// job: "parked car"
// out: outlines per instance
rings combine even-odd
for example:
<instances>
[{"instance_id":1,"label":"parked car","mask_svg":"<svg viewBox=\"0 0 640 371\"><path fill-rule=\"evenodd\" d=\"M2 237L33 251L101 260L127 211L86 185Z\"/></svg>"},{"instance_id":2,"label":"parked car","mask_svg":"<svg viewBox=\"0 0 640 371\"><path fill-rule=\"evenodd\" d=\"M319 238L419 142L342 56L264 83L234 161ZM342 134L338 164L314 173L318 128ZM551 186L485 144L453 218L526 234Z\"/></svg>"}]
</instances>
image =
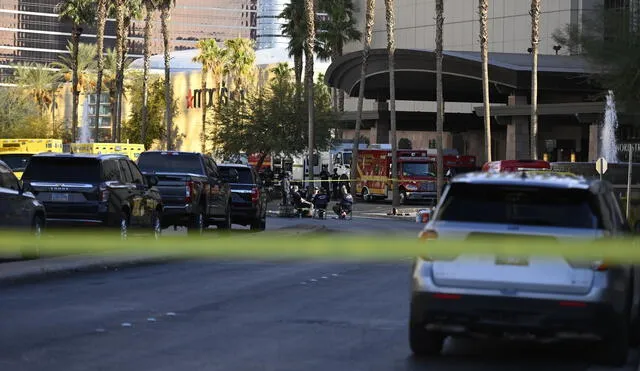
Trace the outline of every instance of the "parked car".
<instances>
[{"instance_id":1,"label":"parked car","mask_svg":"<svg viewBox=\"0 0 640 371\"><path fill-rule=\"evenodd\" d=\"M43 204L37 200L33 194L25 190L20 180L18 180L10 167L5 163L0 160L0 228L12 231L18 229L23 229L30 230L36 237L40 237L46 225L46 212ZM29 247L20 249L23 257L28 258L38 257L39 251L33 245Z\"/></svg>"},{"instance_id":2,"label":"parked car","mask_svg":"<svg viewBox=\"0 0 640 371\"><path fill-rule=\"evenodd\" d=\"M164 212L162 222L163 229L169 226L186 226L189 233L201 234L209 225L216 225L220 229L231 229L231 193L228 179L223 178L219 172L216 162L209 156L192 152L160 151L145 151L138 157L138 165L144 174L153 175L158 178L158 187L164 203Z\"/></svg>"},{"instance_id":3,"label":"parked car","mask_svg":"<svg viewBox=\"0 0 640 371\"><path fill-rule=\"evenodd\" d=\"M639 327L640 273L631 263L608 265L601 261L585 262L570 258L542 256L508 257L497 255L476 256L461 254L457 256L433 256L416 258L413 268L409 328L410 347L417 356L439 354L446 336L493 335L533 335L540 338L598 339L603 363L619 366L626 363L629 344L638 344ZM471 241L482 238L522 238L551 244L576 239L594 240L627 236L632 232L621 212L609 182L568 175L514 173L470 173L455 177L420 236L428 245L429 240Z\"/></svg>"},{"instance_id":4,"label":"parked car","mask_svg":"<svg viewBox=\"0 0 640 371\"><path fill-rule=\"evenodd\" d=\"M232 211L231 215L233 223L245 226L249 225L252 230L265 230L266 226L267 200L267 192L264 182L254 168L248 165L232 164L221 164L218 168L220 173L226 178L231 181L230 185L232 194Z\"/></svg>"},{"instance_id":5,"label":"parked car","mask_svg":"<svg viewBox=\"0 0 640 371\"><path fill-rule=\"evenodd\" d=\"M124 155L68 154L39 154L32 157L23 175L24 188L33 193L38 200L43 203L47 211L47 224L61 226L76 225L117 227L125 239L129 230L142 228L151 232L157 237L161 234L160 221L162 216L163 206L160 194L156 187L157 179L152 176L144 177L134 162Z\"/></svg>"}]
</instances>

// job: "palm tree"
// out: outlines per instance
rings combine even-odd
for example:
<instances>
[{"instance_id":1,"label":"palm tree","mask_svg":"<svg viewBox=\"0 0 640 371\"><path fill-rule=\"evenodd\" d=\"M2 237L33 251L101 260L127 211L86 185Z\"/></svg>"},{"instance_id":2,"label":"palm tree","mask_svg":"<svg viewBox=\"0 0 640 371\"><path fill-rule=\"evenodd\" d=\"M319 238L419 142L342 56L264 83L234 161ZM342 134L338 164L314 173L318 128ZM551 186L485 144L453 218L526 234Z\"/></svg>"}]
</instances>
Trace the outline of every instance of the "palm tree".
<instances>
[{"instance_id":1,"label":"palm tree","mask_svg":"<svg viewBox=\"0 0 640 371\"><path fill-rule=\"evenodd\" d=\"M282 33L289 38L288 48L289 52L289 56L293 58L294 62L294 70L296 85L301 92L302 80L304 44L306 35L306 25L304 21L305 13L305 0L292 0L285 7L283 12L278 16L286 21L282 26Z\"/></svg>"},{"instance_id":2,"label":"palm tree","mask_svg":"<svg viewBox=\"0 0 640 371\"><path fill-rule=\"evenodd\" d=\"M395 38L394 34L395 26L395 19L394 0L385 0L387 38L388 60L389 67L390 99L390 119L392 158L392 205L395 207L400 204L400 196L397 179L398 172L397 151L396 125L395 88ZM403 203L405 201L403 196Z\"/></svg>"},{"instance_id":3,"label":"palm tree","mask_svg":"<svg viewBox=\"0 0 640 371\"><path fill-rule=\"evenodd\" d=\"M214 74L214 86L218 86L219 77L221 74L224 67L225 59L224 49L220 49L215 39L204 39L198 41L196 45L199 50L199 54L193 58L193 62L197 62L202 65L200 102L202 107L202 123L201 146L202 153L204 153L206 149L205 140L205 135L207 115L207 103L206 98L207 80L210 74Z\"/></svg>"},{"instance_id":4,"label":"palm tree","mask_svg":"<svg viewBox=\"0 0 640 371\"><path fill-rule=\"evenodd\" d=\"M54 93L59 87L61 81L61 77L59 73L48 66L34 63L24 63L16 66L15 71L14 80L17 85L23 89L33 98L39 109L41 116L52 107L54 100Z\"/></svg>"},{"instance_id":5,"label":"palm tree","mask_svg":"<svg viewBox=\"0 0 640 371\"><path fill-rule=\"evenodd\" d=\"M117 142L121 142L122 124L122 109L123 105L122 100L125 88L124 85L124 77L125 63L127 58L128 44L128 32L132 19L140 19L142 15L142 5L141 0L124 0L124 11L122 27L117 27L116 44L120 46L121 51L120 58L120 62L117 77L118 103L117 108L117 125L116 129L117 135Z\"/></svg>"},{"instance_id":6,"label":"palm tree","mask_svg":"<svg viewBox=\"0 0 640 371\"><path fill-rule=\"evenodd\" d=\"M96 13L97 33L96 47L97 45L97 75L96 90L97 108L95 114L95 130L96 134L95 138L95 142L99 141L98 132L99 134L100 110L100 104L101 100L103 79L104 63L104 36L107 14L107 0L97 0Z\"/></svg>"},{"instance_id":7,"label":"palm tree","mask_svg":"<svg viewBox=\"0 0 640 371\"><path fill-rule=\"evenodd\" d=\"M313 171L313 162L315 138L314 137L315 132L314 119L314 57L314 48L316 36L315 33L315 7L314 0L305 0L306 37L304 50L305 62L305 80L308 109L308 161L309 181L313 181L314 172Z\"/></svg>"},{"instance_id":8,"label":"palm tree","mask_svg":"<svg viewBox=\"0 0 640 371\"><path fill-rule=\"evenodd\" d=\"M349 42L361 40L362 34L356 27L356 20L353 14L354 10L353 0L322 0L321 7L328 13L328 19L320 22L319 29L323 31L317 35L326 55L334 61L338 57L342 56L344 47ZM344 111L344 102L345 98L344 91L340 90L336 109L341 112ZM336 88L334 88L332 93L335 99Z\"/></svg>"},{"instance_id":9,"label":"palm tree","mask_svg":"<svg viewBox=\"0 0 640 371\"><path fill-rule=\"evenodd\" d=\"M146 135L148 124L148 100L149 78L150 60L151 52L152 22L153 14L158 7L157 0L143 0L143 4L145 9L144 42L143 64L142 111L141 138L141 143L146 143Z\"/></svg>"},{"instance_id":10,"label":"palm tree","mask_svg":"<svg viewBox=\"0 0 640 371\"><path fill-rule=\"evenodd\" d=\"M96 57L96 46L88 43L79 43L77 47L77 55L74 61L73 51L74 47L71 41L67 45L68 54L61 54L58 58L58 60L51 63L51 67L59 69L59 72L65 81L73 81L74 70L74 66L77 66L76 71L77 86L78 94L83 91L92 89L95 82L92 78L97 66Z\"/></svg>"},{"instance_id":11,"label":"palm tree","mask_svg":"<svg viewBox=\"0 0 640 371\"><path fill-rule=\"evenodd\" d=\"M480 42L481 46L482 68L483 99L484 111L485 141L485 149L487 162L492 161L491 128L489 88L488 63L488 0L479 0L480 28Z\"/></svg>"},{"instance_id":12,"label":"palm tree","mask_svg":"<svg viewBox=\"0 0 640 371\"><path fill-rule=\"evenodd\" d=\"M104 84L109 92L109 99L111 111L112 133L113 135L113 122L115 122L119 113L117 109L118 91L117 87L118 65L118 57L115 49L109 49L106 53L104 63ZM125 71L129 68L132 60L125 60L123 67ZM112 141L116 142L118 138L111 138ZM125 92L123 89L123 96Z\"/></svg>"},{"instance_id":13,"label":"palm tree","mask_svg":"<svg viewBox=\"0 0 640 371\"><path fill-rule=\"evenodd\" d=\"M362 53L362 61L357 109L357 114L355 127L354 140L352 152L351 172L350 176L351 180L351 188L353 193L356 193L357 166L357 162L360 137L360 130L362 123L362 117L364 98L367 63L371 46L372 36L375 18L375 0L367 0L366 5L365 27L364 38L364 45Z\"/></svg>"},{"instance_id":14,"label":"palm tree","mask_svg":"<svg viewBox=\"0 0 640 371\"><path fill-rule=\"evenodd\" d=\"M171 14L171 8L175 6L176 0L159 0L159 2L161 13L161 23L163 39L164 53L164 59L165 77L164 81L165 89L165 103L166 107L165 111L166 131L166 145L168 150L173 150L174 146L173 139L173 130L172 115L173 113L171 108L173 103L171 85L169 45L170 38L168 21L169 22Z\"/></svg>"},{"instance_id":15,"label":"palm tree","mask_svg":"<svg viewBox=\"0 0 640 371\"><path fill-rule=\"evenodd\" d=\"M231 80L231 90L238 94L243 94L243 92L249 85L254 76L253 72L256 58L255 54L253 41L249 39L239 37L225 40L224 45L226 49L226 58L225 71L229 76Z\"/></svg>"},{"instance_id":16,"label":"palm tree","mask_svg":"<svg viewBox=\"0 0 640 371\"><path fill-rule=\"evenodd\" d=\"M79 94L78 87L78 71L77 64L79 40L83 30L82 26L92 24L94 19L94 4L93 0L64 0L56 5L56 11L61 21L71 23L72 27L71 43L72 47L71 55L73 63L72 68L72 92L73 96L72 109L72 136L74 142L77 137Z\"/></svg>"},{"instance_id":17,"label":"palm tree","mask_svg":"<svg viewBox=\"0 0 640 371\"><path fill-rule=\"evenodd\" d=\"M538 86L538 78L537 74L538 68L538 55L539 37L540 5L540 0L531 0L531 7L530 11L531 19L531 28L532 58L533 59L532 68L531 97L531 111L530 150L532 159L537 160L538 126L537 108Z\"/></svg>"},{"instance_id":18,"label":"palm tree","mask_svg":"<svg viewBox=\"0 0 640 371\"><path fill-rule=\"evenodd\" d=\"M443 63L443 36L444 14L444 0L436 0L436 87L437 111L436 129L437 133L437 169L436 173L437 177L437 203L440 199L444 184L443 147L444 105L442 73Z\"/></svg>"}]
</instances>

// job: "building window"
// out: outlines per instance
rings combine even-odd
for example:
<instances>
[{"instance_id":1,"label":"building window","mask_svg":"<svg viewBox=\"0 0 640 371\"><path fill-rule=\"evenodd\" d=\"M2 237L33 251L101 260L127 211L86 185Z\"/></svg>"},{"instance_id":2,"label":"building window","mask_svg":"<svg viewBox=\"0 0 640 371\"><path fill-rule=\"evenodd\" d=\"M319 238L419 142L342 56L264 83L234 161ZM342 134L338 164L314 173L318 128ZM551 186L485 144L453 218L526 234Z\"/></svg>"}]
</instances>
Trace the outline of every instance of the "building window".
<instances>
[{"instance_id":1,"label":"building window","mask_svg":"<svg viewBox=\"0 0 640 371\"><path fill-rule=\"evenodd\" d=\"M88 106L89 110L90 120L92 127L95 127L96 113L97 108L99 105L99 128L111 128L111 114L109 98L109 94L105 93L101 94L100 105L97 104L97 94L88 94L89 102Z\"/></svg>"}]
</instances>

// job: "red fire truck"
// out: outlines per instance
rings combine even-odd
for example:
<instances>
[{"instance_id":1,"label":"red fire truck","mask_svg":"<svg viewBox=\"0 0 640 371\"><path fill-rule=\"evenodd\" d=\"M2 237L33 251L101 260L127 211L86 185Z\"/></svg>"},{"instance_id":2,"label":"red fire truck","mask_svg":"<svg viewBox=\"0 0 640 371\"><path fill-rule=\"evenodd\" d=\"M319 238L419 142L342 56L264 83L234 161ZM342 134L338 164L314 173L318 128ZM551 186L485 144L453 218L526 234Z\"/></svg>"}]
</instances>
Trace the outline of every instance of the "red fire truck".
<instances>
[{"instance_id":1,"label":"red fire truck","mask_svg":"<svg viewBox=\"0 0 640 371\"><path fill-rule=\"evenodd\" d=\"M541 160L502 160L498 161L494 161L485 163L482 168L482 172L505 172L528 171L532 171L550 170L551 166L549 162Z\"/></svg>"},{"instance_id":2,"label":"red fire truck","mask_svg":"<svg viewBox=\"0 0 640 371\"><path fill-rule=\"evenodd\" d=\"M397 154L398 158L398 184L400 192L401 202L404 203L409 200L434 201L436 197L436 158L429 155L427 150L398 150ZM363 149L358 152L356 188L355 195L362 196L365 201L376 199L389 199L392 195L392 177L391 173L392 157L392 151L384 149Z\"/></svg>"},{"instance_id":3,"label":"red fire truck","mask_svg":"<svg viewBox=\"0 0 640 371\"><path fill-rule=\"evenodd\" d=\"M254 167L256 167L257 164L260 158L260 154L252 154L248 156L248 164ZM271 156L267 155L264 160L262 164L261 169L255 169L259 171L267 168L271 168Z\"/></svg>"}]
</instances>

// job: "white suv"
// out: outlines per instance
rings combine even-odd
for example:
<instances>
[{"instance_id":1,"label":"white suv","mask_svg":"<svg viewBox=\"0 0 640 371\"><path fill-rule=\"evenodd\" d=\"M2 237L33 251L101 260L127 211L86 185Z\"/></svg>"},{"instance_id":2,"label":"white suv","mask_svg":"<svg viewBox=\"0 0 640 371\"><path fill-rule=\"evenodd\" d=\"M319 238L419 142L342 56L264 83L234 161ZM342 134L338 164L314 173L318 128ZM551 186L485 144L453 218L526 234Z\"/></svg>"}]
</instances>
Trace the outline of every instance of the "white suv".
<instances>
[{"instance_id":1,"label":"white suv","mask_svg":"<svg viewBox=\"0 0 640 371\"><path fill-rule=\"evenodd\" d=\"M475 335L520 336L550 339L575 338L601 340L602 362L613 365L625 365L629 343L637 342L640 331L638 325L640 274L632 265L606 265L601 262L578 262L560 257L533 256L522 258L511 258L492 255L474 256L463 254L458 256L417 258L413 266L411 308L409 328L411 350L418 356L439 354L446 336L471 336ZM443 239L455 241L469 241L479 238L514 238L537 239L551 243L573 238L592 239L627 236L631 231L621 212L611 187L607 182L586 180L581 177L553 174L535 174L520 172L499 174L469 173L452 179L432 217L420 234L428 245L430 239Z\"/></svg>"}]
</instances>

